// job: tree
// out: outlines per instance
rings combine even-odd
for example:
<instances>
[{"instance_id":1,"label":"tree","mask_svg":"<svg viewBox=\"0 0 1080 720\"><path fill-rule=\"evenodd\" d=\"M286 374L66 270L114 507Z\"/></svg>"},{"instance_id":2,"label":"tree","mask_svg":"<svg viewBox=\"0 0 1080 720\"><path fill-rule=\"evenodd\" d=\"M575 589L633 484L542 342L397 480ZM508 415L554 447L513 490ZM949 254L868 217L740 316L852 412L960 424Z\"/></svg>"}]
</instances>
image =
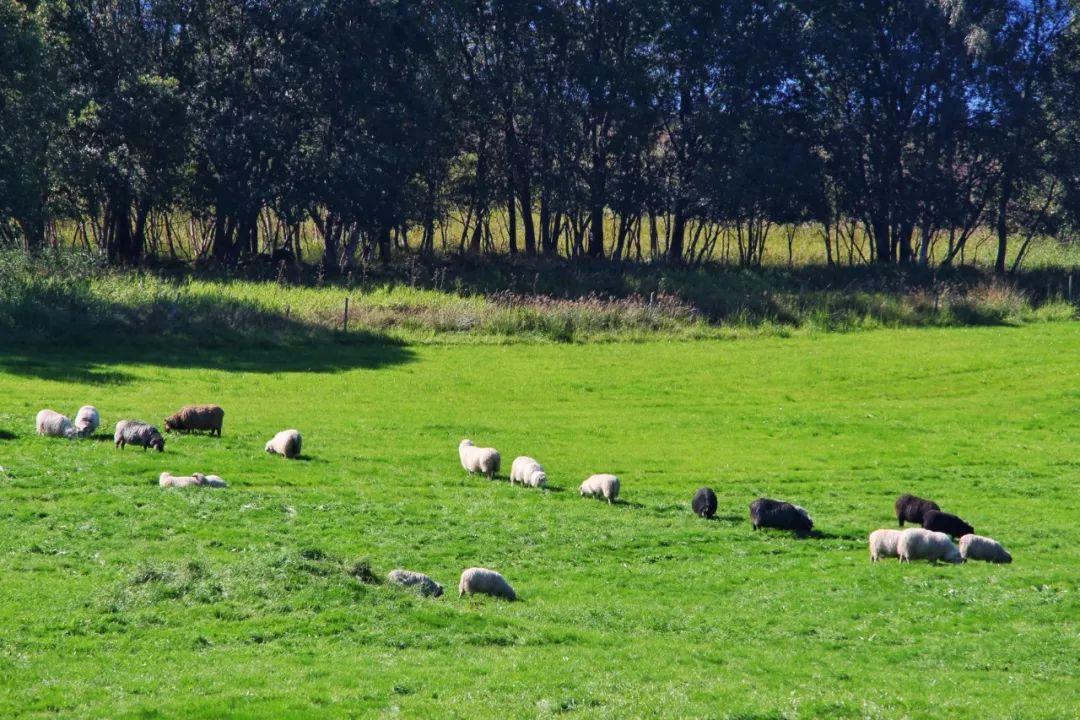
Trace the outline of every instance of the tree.
<instances>
[{"instance_id":1,"label":"tree","mask_svg":"<svg viewBox=\"0 0 1080 720\"><path fill-rule=\"evenodd\" d=\"M988 24L994 23L996 3L943 3L930 0L897 3L880 0L854 0L843 3L801 3L813 29L810 43L812 78L823 109L820 130L828 171L850 205L843 211L861 220L871 238L877 262L911 261L914 257L913 238L921 208L924 221L935 218L938 212L927 204L924 190L952 177L941 169L957 159L952 150L967 127L967 112L979 104L972 73Z\"/></svg>"},{"instance_id":2,"label":"tree","mask_svg":"<svg viewBox=\"0 0 1080 720\"><path fill-rule=\"evenodd\" d=\"M145 3L140 0L68 0L47 4L49 41L60 57L60 78L65 90L63 101L69 120L58 140L61 171L74 203L83 211L102 218L101 241L111 261L135 262L143 255L147 217L156 206L171 202L186 152L186 105L172 66L179 46L178 6L170 2Z\"/></svg>"},{"instance_id":3,"label":"tree","mask_svg":"<svg viewBox=\"0 0 1080 720\"><path fill-rule=\"evenodd\" d=\"M50 182L48 163L49 149L57 128L56 80L53 71L54 66L43 41L43 31L37 15L17 0L0 0L0 238L12 241L19 236L27 250L39 247L43 242L47 223Z\"/></svg>"},{"instance_id":4,"label":"tree","mask_svg":"<svg viewBox=\"0 0 1080 720\"><path fill-rule=\"evenodd\" d=\"M988 66L988 101L993 117L994 133L992 142L1001 171L998 185L995 228L998 242L994 269L1001 274L1006 271L1009 233L1016 227L1010 221L1016 203L1031 198L1033 186L1043 184L1054 160L1055 134L1061 127L1051 115L1052 96L1055 86L1054 66L1058 48L1076 21L1076 10L1071 0L1010 0L1005 4L1003 24L992 40L992 54Z\"/></svg>"}]
</instances>

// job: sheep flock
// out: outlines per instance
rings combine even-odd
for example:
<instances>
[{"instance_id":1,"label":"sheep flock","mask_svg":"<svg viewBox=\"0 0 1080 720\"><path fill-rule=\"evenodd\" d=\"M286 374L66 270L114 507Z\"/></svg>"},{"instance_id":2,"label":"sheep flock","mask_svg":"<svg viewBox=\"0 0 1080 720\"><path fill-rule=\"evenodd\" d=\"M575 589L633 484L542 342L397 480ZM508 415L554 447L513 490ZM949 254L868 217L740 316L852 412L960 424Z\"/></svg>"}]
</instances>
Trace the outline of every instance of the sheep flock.
<instances>
[{"instance_id":1,"label":"sheep flock","mask_svg":"<svg viewBox=\"0 0 1080 720\"><path fill-rule=\"evenodd\" d=\"M871 562L895 557L903 564L918 560L956 564L978 560L993 563L1012 563L1012 556L997 539L974 534L975 528L955 514L942 511L938 503L909 494L901 494L892 506L899 528L879 528L869 533L868 545ZM814 537L814 521L806 509L786 501L761 496L749 503L749 517L752 530L771 529L791 532L798 537ZM101 424L101 415L95 406L85 405L76 412L74 421L52 409L43 409L34 418L37 435L71 440L91 438ZM202 432L221 438L225 410L216 405L187 405L164 419L165 432ZM459 596L486 595L514 602L519 597L502 573L481 566L463 569L458 583ZM165 438L157 427L133 418L116 421L113 441L118 450L130 445L165 452ZM469 439L462 439L457 447L461 466L471 476L480 474L494 481L501 470L501 453L493 447L478 447ZM531 456L521 454L512 462L509 484L544 491L552 489L545 467ZM611 473L595 473L586 478L579 486L580 497L598 498L610 505L628 505L620 500L621 478ZM399 568L388 573L387 584L435 598L443 596L443 585L422 572ZM156 479L161 488L227 488L227 483L218 475L199 472L179 476L165 470ZM296 428L278 431L264 444L266 453L287 459L301 458L302 437ZM693 514L705 520L716 520L719 500L713 488L701 487L693 494L689 507Z\"/></svg>"}]
</instances>

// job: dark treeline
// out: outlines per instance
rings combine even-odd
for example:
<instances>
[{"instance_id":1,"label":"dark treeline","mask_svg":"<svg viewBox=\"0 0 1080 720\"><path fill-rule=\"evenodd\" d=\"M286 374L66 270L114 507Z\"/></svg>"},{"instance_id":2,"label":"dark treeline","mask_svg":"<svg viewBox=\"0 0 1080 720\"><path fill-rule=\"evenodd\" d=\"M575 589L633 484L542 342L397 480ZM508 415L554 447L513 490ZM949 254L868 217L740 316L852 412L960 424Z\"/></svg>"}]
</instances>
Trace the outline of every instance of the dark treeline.
<instances>
[{"instance_id":1,"label":"dark treeline","mask_svg":"<svg viewBox=\"0 0 1080 720\"><path fill-rule=\"evenodd\" d=\"M189 241L201 257L228 263L262 254L285 258L300 253L302 228L314 228L328 271L405 252L434 253L439 246L476 254L496 244L514 254L696 262L712 254L718 227L735 234L742 264L759 265L770 226L817 226L831 264L840 238L857 230L868 238L866 262L930 262L933 242L943 265L951 263L976 230L991 228L998 238L998 272L1035 236L1073 232L1080 224L1080 21L1071 0L731 0L726 2L675 0L0 0L0 242L34 248L56 241L61 228L115 262L137 262L149 252Z\"/></svg>"}]
</instances>

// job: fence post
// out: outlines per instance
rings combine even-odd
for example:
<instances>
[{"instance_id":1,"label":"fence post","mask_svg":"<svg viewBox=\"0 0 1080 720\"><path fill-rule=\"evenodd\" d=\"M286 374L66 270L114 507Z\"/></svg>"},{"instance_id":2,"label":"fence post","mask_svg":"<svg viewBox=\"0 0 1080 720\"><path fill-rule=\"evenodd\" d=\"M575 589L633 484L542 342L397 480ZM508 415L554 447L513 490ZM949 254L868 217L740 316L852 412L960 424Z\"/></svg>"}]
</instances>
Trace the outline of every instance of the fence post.
<instances>
[{"instance_id":1,"label":"fence post","mask_svg":"<svg viewBox=\"0 0 1080 720\"><path fill-rule=\"evenodd\" d=\"M350 297L346 296L344 304L343 321L343 332L347 333L348 329L349 298Z\"/></svg>"},{"instance_id":2,"label":"fence post","mask_svg":"<svg viewBox=\"0 0 1080 720\"><path fill-rule=\"evenodd\" d=\"M1068 298L1071 303L1073 299L1073 276L1071 272L1068 277L1068 281L1067 285L1068 289Z\"/></svg>"}]
</instances>

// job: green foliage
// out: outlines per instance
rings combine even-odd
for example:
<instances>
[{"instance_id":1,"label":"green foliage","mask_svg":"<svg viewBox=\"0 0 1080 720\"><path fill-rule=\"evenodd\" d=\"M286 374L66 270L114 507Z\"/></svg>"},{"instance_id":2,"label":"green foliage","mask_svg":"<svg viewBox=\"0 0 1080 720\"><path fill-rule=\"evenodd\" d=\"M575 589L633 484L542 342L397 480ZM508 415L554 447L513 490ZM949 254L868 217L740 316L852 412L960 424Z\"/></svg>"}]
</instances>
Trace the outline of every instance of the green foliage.
<instances>
[{"instance_id":1,"label":"green foliage","mask_svg":"<svg viewBox=\"0 0 1080 720\"><path fill-rule=\"evenodd\" d=\"M118 270L87 254L51 251L34 258L19 252L0 253L0 327L38 341L84 341L104 336L142 342L285 345L338 336L344 325L344 302L349 299L349 331L362 337L375 332L406 341L445 342L505 342L517 339L564 342L720 337L919 326L1012 325L1077 318L1076 305L1067 299L1068 277L1057 271L1020 275L1009 282L977 273L958 272L924 276L864 269L742 270L717 273L705 269L671 268L659 274L649 266L596 267L588 274L573 266L548 265L531 272L499 264L458 269L451 279L444 268L413 270L414 282L407 285L379 276L346 285L301 278L296 282L244 279L216 273L197 275Z\"/></svg>"},{"instance_id":2,"label":"green foliage","mask_svg":"<svg viewBox=\"0 0 1080 720\"><path fill-rule=\"evenodd\" d=\"M287 259L301 255L305 226L314 229L323 266L330 275L404 254L411 230L422 256L434 255L436 245L474 255L493 250L577 259L641 257L642 237L648 237L650 259L692 264L714 258L718 235L734 236L740 266L764 264L769 230L778 224L813 223L838 244L858 229L871 240L859 263L958 264L979 230L996 232L995 269L1003 275L1040 236L1073 237L1077 191L1075 45L1079 18L1072 0L989 0L979 3L650 0L450 2L91 0L3 1L0 43L0 234L36 247L74 225L77 244L102 248L113 263L136 263L147 251L230 264L264 254Z\"/></svg>"},{"instance_id":3,"label":"green foliage","mask_svg":"<svg viewBox=\"0 0 1080 720\"><path fill-rule=\"evenodd\" d=\"M1076 508L1080 324L1070 322L1018 328L926 329L742 340L589 345L413 346L319 342L284 353L269 348L105 342L0 350L0 624L0 715L7 717L309 717L531 717L912 718L961 717L1054 719L1072 716L1078 697L1077 568L1080 558ZM1016 560L1008 566L869 563L867 532L895 525L891 504L902 491L931 497L1005 544ZM109 429L119 418L159 419L185 402L218 401L226 410L223 438L172 436L163 454L113 449ZM539 492L465 476L455 446L464 436L500 448L505 462L524 452L544 462L552 488ZM821 534L807 539L749 528L747 504L761 494L807 506ZM104 425L95 438L69 442L33 436L33 414L44 405L70 413L88 401L101 409ZM513 582L521 602L458 598L453 588L463 567L492 566ZM425 571L448 588L440 600L360 581L353 573L380 580L395 566ZM215 472L229 481L228 489L161 490L155 480L162 470ZM584 476L603 470L621 476L623 504L581 500L575 489ZM261 448L274 431L294 425L304 434L305 461L270 457ZM691 494L704 484L719 494L719 519L705 522L690 513Z\"/></svg>"}]
</instances>

